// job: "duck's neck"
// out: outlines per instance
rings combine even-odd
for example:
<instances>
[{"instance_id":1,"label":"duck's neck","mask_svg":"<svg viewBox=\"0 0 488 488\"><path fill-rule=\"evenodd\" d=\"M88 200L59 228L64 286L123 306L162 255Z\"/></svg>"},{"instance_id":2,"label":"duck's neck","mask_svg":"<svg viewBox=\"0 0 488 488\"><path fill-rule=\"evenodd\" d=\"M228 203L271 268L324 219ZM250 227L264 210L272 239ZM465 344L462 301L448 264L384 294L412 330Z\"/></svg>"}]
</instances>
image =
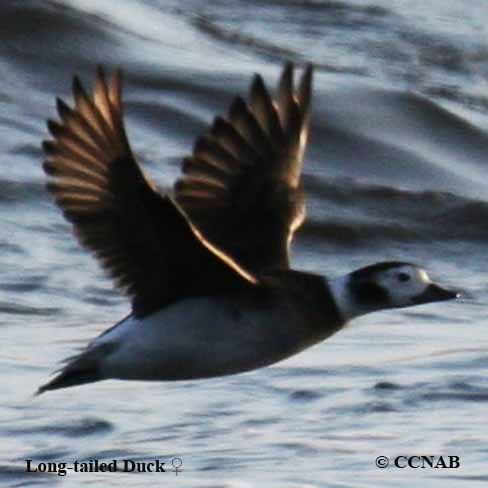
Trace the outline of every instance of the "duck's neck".
<instances>
[{"instance_id":1,"label":"duck's neck","mask_svg":"<svg viewBox=\"0 0 488 488\"><path fill-rule=\"evenodd\" d=\"M369 311L356 302L352 293L350 283L350 275L345 275L339 277L333 278L329 280L329 287L335 302L342 316L346 322L356 317L364 314Z\"/></svg>"}]
</instances>

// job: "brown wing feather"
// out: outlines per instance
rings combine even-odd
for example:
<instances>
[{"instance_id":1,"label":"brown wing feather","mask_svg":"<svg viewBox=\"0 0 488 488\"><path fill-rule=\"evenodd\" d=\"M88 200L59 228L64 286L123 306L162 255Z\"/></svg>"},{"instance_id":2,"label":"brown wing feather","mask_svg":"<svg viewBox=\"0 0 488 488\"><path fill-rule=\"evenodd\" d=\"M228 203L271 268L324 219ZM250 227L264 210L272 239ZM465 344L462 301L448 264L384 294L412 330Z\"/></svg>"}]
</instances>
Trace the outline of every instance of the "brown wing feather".
<instances>
[{"instance_id":1,"label":"brown wing feather","mask_svg":"<svg viewBox=\"0 0 488 488\"><path fill-rule=\"evenodd\" d=\"M296 88L294 81L294 66L290 63L285 66L279 82L276 97L272 98L259 75L255 76L250 88L248 103L238 96L232 103L226 118L216 117L208 132L197 140L192 155L184 160L183 169L184 176L175 183L175 198L209 239L253 272L260 272L268 268L288 268L288 248L294 232L301 224L305 215L304 194L300 176L309 129L309 110L312 80L312 68L307 66Z\"/></svg>"},{"instance_id":2,"label":"brown wing feather","mask_svg":"<svg viewBox=\"0 0 488 488\"><path fill-rule=\"evenodd\" d=\"M205 239L193 226L175 202L153 190L154 186L146 179L133 157L124 128L121 98L121 77L118 71L107 84L103 71L98 69L92 96L88 96L76 76L73 83L75 105L72 109L60 99L57 104L61 122L47 121L53 140L42 143L47 156L43 169L52 177L48 187L65 216L72 224L80 242L95 254L102 266L120 287L131 297L135 314L142 317L169 303L186 297L222 293L251 286L256 283L256 279ZM192 185L201 187L202 191L217 192L222 190L221 179L195 176Z\"/></svg>"}]
</instances>

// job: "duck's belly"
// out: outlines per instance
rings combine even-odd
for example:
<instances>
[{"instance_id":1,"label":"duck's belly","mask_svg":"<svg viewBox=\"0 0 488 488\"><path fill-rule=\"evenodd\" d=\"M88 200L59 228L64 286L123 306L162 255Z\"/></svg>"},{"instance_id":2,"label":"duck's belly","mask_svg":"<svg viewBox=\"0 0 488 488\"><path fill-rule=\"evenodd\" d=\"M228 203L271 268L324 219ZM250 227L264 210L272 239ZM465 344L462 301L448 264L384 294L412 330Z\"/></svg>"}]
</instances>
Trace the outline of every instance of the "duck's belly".
<instances>
[{"instance_id":1,"label":"duck's belly","mask_svg":"<svg viewBox=\"0 0 488 488\"><path fill-rule=\"evenodd\" d=\"M112 351L106 358L103 367L107 377L126 379L179 380L211 377L241 372L268 365L290 356L319 341L323 337L313 337L288 307L271 305L256 307L247 304L201 298L179 302L141 320L129 317L107 333L99 337L94 344L113 343Z\"/></svg>"}]
</instances>

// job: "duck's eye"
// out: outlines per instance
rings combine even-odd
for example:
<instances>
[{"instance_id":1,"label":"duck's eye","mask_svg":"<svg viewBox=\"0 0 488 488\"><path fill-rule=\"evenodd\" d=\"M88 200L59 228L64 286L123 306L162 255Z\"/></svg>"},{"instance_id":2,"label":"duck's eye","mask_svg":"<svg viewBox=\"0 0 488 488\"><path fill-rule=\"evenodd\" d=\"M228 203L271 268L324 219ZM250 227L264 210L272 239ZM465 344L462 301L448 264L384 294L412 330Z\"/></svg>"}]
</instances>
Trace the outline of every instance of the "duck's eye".
<instances>
[{"instance_id":1,"label":"duck's eye","mask_svg":"<svg viewBox=\"0 0 488 488\"><path fill-rule=\"evenodd\" d=\"M398 274L398 280L401 282L406 282L410 280L410 275L402 272Z\"/></svg>"}]
</instances>

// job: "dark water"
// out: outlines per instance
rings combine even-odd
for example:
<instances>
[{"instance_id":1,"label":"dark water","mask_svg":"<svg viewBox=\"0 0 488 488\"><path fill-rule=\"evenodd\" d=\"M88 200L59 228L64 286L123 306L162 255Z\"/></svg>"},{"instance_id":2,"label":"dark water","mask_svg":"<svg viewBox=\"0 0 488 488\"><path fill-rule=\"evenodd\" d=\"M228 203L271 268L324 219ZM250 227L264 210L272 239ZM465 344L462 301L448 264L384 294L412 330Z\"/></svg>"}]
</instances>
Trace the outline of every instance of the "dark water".
<instances>
[{"instance_id":1,"label":"dark water","mask_svg":"<svg viewBox=\"0 0 488 488\"><path fill-rule=\"evenodd\" d=\"M177 486L212 487L482 487L488 482L488 324L487 320L488 156L488 7L485 1L423 0L232 0L209 2L182 0L34 2L25 0L0 2L0 152L3 164L0 179L0 301L1 321L0 486L52 486L58 482L99 486ZM171 185L179 170L180 160L215 113L224 111L233 94L244 91L256 70L274 83L284 60L316 63L312 138L304 171L309 200L309 221L295 243L295 266L334 275L377 260L406 259L428 266L435 278L467 291L462 302L368 315L328 341L277 366L239 376L192 383L166 384L107 382L32 398L31 394L61 360L128 312L127 302L115 293L89 256L80 250L45 191L39 142L47 136L43 120L54 115L54 96L67 96L74 71L90 82L97 64L124 68L128 134L142 164L163 187ZM25 459L41 462L155 460L183 465L180 474L70 473L65 476L25 473ZM462 461L459 469L376 469L375 460L378 455L457 455Z\"/></svg>"}]
</instances>

